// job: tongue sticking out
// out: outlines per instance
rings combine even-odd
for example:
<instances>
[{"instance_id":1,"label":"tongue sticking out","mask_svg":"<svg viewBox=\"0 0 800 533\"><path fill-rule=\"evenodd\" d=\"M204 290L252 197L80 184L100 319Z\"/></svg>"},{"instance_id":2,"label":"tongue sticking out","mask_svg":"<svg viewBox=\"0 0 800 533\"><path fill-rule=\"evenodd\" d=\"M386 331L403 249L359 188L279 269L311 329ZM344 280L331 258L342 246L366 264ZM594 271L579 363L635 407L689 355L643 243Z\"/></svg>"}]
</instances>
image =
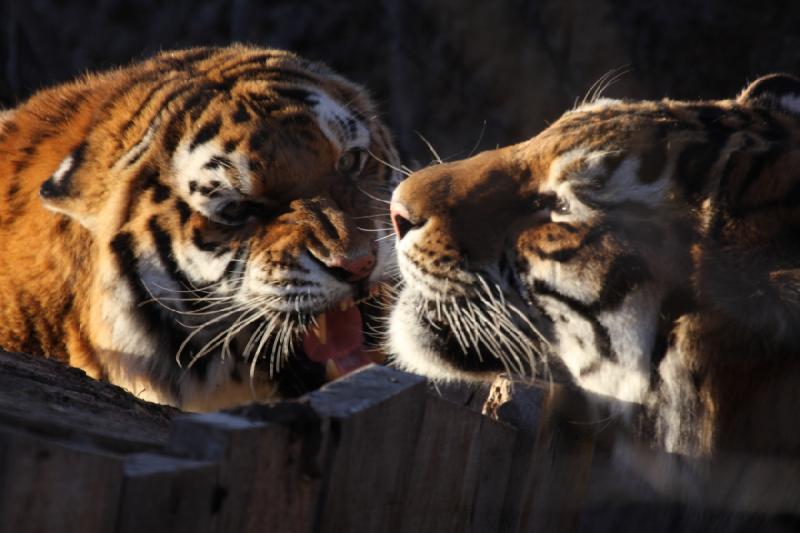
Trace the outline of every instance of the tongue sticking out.
<instances>
[{"instance_id":1,"label":"tongue sticking out","mask_svg":"<svg viewBox=\"0 0 800 533\"><path fill-rule=\"evenodd\" d=\"M364 337L363 336L361 314L357 306L349 303L343 303L340 307L332 309L317 317L317 327L311 327L303 340L303 348L308 358L316 362L325 364L330 378L336 378L372 362L363 348Z\"/></svg>"}]
</instances>

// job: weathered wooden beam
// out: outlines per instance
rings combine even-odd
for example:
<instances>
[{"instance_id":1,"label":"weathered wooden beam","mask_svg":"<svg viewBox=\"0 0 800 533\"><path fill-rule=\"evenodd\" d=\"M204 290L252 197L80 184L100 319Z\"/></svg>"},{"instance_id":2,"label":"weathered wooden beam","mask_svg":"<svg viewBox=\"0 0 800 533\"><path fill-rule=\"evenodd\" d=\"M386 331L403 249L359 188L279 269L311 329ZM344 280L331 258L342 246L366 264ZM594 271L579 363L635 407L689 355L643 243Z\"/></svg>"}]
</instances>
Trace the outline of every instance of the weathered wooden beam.
<instances>
[{"instance_id":1,"label":"weathered wooden beam","mask_svg":"<svg viewBox=\"0 0 800 533\"><path fill-rule=\"evenodd\" d=\"M502 505L512 457L507 450L513 446L515 431L510 427L488 419L475 412L436 396L431 396L428 400L413 461L412 477L401 528L403 532L426 531L449 532L480 531L498 531L501 519Z\"/></svg>"},{"instance_id":2,"label":"weathered wooden beam","mask_svg":"<svg viewBox=\"0 0 800 533\"><path fill-rule=\"evenodd\" d=\"M512 469L503 516L503 531L576 531L582 500L586 489L593 457L594 443L599 426L596 412L588 406L583 392L568 384L537 381L532 382L501 376L493 384L484 409L488 415L507 422L518 429L520 435L513 453Z\"/></svg>"},{"instance_id":3,"label":"weathered wooden beam","mask_svg":"<svg viewBox=\"0 0 800 533\"><path fill-rule=\"evenodd\" d=\"M115 533L205 533L211 531L212 522L203 511L213 504L216 493L217 467L214 463L188 460L152 453L138 453L125 458L123 479Z\"/></svg>"},{"instance_id":4,"label":"weathered wooden beam","mask_svg":"<svg viewBox=\"0 0 800 533\"><path fill-rule=\"evenodd\" d=\"M2 426L0 430L0 532L24 533L28 532L103 533L114 530L122 478L122 463L119 456L86 444L58 440Z\"/></svg>"},{"instance_id":5,"label":"weathered wooden beam","mask_svg":"<svg viewBox=\"0 0 800 533\"><path fill-rule=\"evenodd\" d=\"M119 387L89 378L82 371L42 357L0 351L0 426L23 428L29 431L66 439L73 438L94 443L100 447L125 453L160 449L168 442L170 421L179 411L169 407L142 401Z\"/></svg>"},{"instance_id":6,"label":"weathered wooden beam","mask_svg":"<svg viewBox=\"0 0 800 533\"><path fill-rule=\"evenodd\" d=\"M426 398L425 382L423 378L385 367L371 366L332 383L308 395L308 404L323 422L320 463L325 472L313 529L322 532L357 531L395 531L402 517L409 510L402 505L407 496L410 475L415 465L413 459Z\"/></svg>"},{"instance_id":7,"label":"weathered wooden beam","mask_svg":"<svg viewBox=\"0 0 800 533\"><path fill-rule=\"evenodd\" d=\"M214 523L212 531L391 531L399 522L419 426L426 395L424 379L384 367L373 366L331 383L298 401L245 407L226 413L188 416L175 421L170 449L175 453L219 463L218 479L219 505L208 518Z\"/></svg>"}]
</instances>

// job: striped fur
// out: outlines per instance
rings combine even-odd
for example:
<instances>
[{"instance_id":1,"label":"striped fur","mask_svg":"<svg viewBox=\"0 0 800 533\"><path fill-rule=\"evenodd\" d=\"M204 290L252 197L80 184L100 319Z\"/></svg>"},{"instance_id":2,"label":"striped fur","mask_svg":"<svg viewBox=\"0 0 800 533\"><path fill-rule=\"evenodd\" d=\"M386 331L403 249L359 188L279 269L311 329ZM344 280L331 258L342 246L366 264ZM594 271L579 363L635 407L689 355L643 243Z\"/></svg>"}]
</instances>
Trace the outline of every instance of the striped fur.
<instances>
[{"instance_id":1,"label":"striped fur","mask_svg":"<svg viewBox=\"0 0 800 533\"><path fill-rule=\"evenodd\" d=\"M284 51L237 46L164 52L148 60L40 92L0 118L0 347L53 357L127 388L143 398L193 409L212 409L293 392L318 383L321 373L294 357L299 338L315 315L383 280L393 259L392 243L374 239L389 233L376 216L399 178L384 162L398 162L391 139L364 90L323 66ZM350 284L332 264L338 259L367 255L376 265L366 280Z\"/></svg>"},{"instance_id":2,"label":"striped fur","mask_svg":"<svg viewBox=\"0 0 800 533\"><path fill-rule=\"evenodd\" d=\"M597 101L572 110L530 141L422 170L402 183L394 193L392 211L398 235L398 263L406 283L391 320L391 343L398 365L443 379L483 379L503 370L524 374L561 364L588 391L647 406L644 428L669 450L701 455L719 449L800 450L800 435L794 429L800 395L800 252L796 249L800 232L800 80L777 74L756 81L736 99L716 101Z\"/></svg>"}]
</instances>

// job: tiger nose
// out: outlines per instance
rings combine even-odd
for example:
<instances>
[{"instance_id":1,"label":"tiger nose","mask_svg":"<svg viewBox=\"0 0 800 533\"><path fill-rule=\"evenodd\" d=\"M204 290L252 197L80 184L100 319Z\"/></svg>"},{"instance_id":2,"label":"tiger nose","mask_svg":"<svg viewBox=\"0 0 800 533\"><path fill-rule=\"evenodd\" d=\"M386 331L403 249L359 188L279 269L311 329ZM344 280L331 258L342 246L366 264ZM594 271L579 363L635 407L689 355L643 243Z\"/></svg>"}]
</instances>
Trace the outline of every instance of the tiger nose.
<instances>
[{"instance_id":1,"label":"tiger nose","mask_svg":"<svg viewBox=\"0 0 800 533\"><path fill-rule=\"evenodd\" d=\"M324 261L325 264L334 276L341 281L352 282L356 282L364 279L368 277L374 269L377 261L376 257L372 252L355 257L341 256L335 256Z\"/></svg>"},{"instance_id":2,"label":"tiger nose","mask_svg":"<svg viewBox=\"0 0 800 533\"><path fill-rule=\"evenodd\" d=\"M390 215L393 227L398 240L402 239L409 231L418 225L413 222L407 208L401 203L395 200L390 203Z\"/></svg>"}]
</instances>

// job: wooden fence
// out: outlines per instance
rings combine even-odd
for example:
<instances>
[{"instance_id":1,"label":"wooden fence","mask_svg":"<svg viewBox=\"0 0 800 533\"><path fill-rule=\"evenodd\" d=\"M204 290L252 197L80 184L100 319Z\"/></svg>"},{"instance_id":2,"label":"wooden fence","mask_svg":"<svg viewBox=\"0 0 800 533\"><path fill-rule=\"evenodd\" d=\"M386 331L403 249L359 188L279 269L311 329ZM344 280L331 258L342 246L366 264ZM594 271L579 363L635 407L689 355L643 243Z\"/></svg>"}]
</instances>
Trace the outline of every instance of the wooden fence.
<instances>
[{"instance_id":1,"label":"wooden fence","mask_svg":"<svg viewBox=\"0 0 800 533\"><path fill-rule=\"evenodd\" d=\"M691 531L728 530L792 531L800 522L800 462L784 458L749 460L729 458L724 469L693 465L683 472L705 472L701 478L668 474L677 459L636 446L624 456L630 458L621 468L613 421L591 410L582 394L566 385L536 383L525 385L500 378L491 388L431 388L422 378L384 367L369 367L330 384L300 400L250 406L223 413L189 415L136 400L113 386L88 380L82 373L45 360L0 352L0 532L364 532Z\"/></svg>"}]
</instances>

